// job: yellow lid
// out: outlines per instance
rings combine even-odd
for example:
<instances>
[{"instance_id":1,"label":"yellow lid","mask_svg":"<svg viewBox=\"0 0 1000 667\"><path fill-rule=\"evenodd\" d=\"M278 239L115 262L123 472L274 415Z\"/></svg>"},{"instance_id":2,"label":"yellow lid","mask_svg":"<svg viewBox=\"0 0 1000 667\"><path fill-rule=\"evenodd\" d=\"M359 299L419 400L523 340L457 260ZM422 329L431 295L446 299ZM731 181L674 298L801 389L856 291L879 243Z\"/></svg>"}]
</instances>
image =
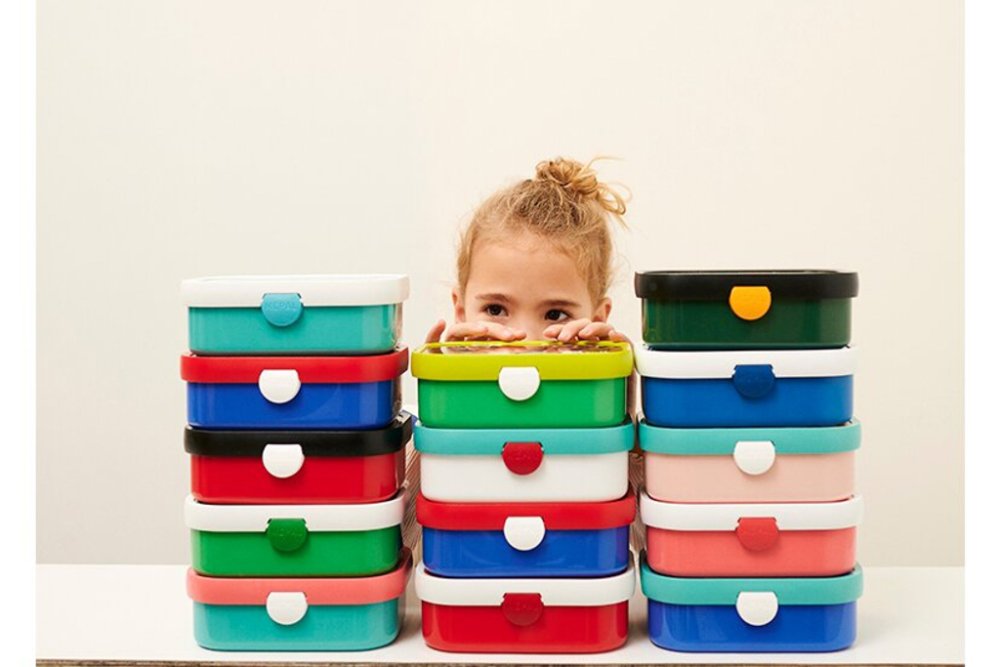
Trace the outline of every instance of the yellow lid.
<instances>
[{"instance_id":1,"label":"yellow lid","mask_svg":"<svg viewBox=\"0 0 1000 667\"><path fill-rule=\"evenodd\" d=\"M572 343L541 341L502 342L498 341L468 341L426 344L411 354L411 370L414 377L425 380L466 381L498 381L501 369L512 367L532 367L536 369L541 380L590 380L622 378L631 374L633 367L633 355L630 343L606 341L583 341Z\"/></svg>"}]
</instances>

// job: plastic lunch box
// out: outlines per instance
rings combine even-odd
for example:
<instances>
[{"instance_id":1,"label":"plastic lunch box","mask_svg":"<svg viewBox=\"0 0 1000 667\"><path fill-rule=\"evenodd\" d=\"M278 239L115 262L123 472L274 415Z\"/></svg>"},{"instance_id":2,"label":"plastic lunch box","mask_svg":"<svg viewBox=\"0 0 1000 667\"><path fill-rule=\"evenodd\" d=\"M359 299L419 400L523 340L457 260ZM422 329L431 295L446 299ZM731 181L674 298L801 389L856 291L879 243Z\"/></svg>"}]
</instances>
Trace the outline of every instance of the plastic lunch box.
<instances>
[{"instance_id":1,"label":"plastic lunch box","mask_svg":"<svg viewBox=\"0 0 1000 667\"><path fill-rule=\"evenodd\" d=\"M391 643L398 634L403 614L405 589L412 567L412 558L405 550L400 564L390 572L375 576L347 578L229 578L205 577L189 569L187 577L188 596L194 601L195 640L204 648L223 650L294 651L317 650L367 650Z\"/></svg>"},{"instance_id":2,"label":"plastic lunch box","mask_svg":"<svg viewBox=\"0 0 1000 667\"><path fill-rule=\"evenodd\" d=\"M189 347L193 352L204 355L321 354L374 354L392 351L400 335L401 305L408 295L409 283L406 275L374 275L232 276L183 280L182 291L189 317Z\"/></svg>"},{"instance_id":3,"label":"plastic lunch box","mask_svg":"<svg viewBox=\"0 0 1000 667\"><path fill-rule=\"evenodd\" d=\"M851 300L858 292L858 274L832 271L798 270L794 271L658 271L635 274L635 293L642 301L643 339L650 347L662 349L683 349L828 348L845 346L850 342Z\"/></svg>"},{"instance_id":4,"label":"plastic lunch box","mask_svg":"<svg viewBox=\"0 0 1000 667\"><path fill-rule=\"evenodd\" d=\"M374 575L392 570L396 565L402 543L401 526L404 510L404 492L400 491L393 499L377 503L342 505L213 505L198 503L189 495L185 507L186 524L191 531L192 566L198 573L214 576L261 577L306 576L330 577Z\"/></svg>"},{"instance_id":5,"label":"plastic lunch box","mask_svg":"<svg viewBox=\"0 0 1000 667\"><path fill-rule=\"evenodd\" d=\"M641 587L648 600L649 637L656 646L677 651L782 652L821 652L842 650L850 646L856 638L856 602L863 592L862 570L856 566L849 574L833 577L803 578L678 578L656 574L644 561L641 568Z\"/></svg>"},{"instance_id":6,"label":"plastic lunch box","mask_svg":"<svg viewBox=\"0 0 1000 667\"><path fill-rule=\"evenodd\" d=\"M682 577L818 577L842 575L850 571L855 565L856 528L861 518L862 502L860 497L832 503L718 504L688 504L659 502L642 493L640 500L640 514L647 531L647 560L653 570L663 574Z\"/></svg>"},{"instance_id":7,"label":"plastic lunch box","mask_svg":"<svg viewBox=\"0 0 1000 667\"><path fill-rule=\"evenodd\" d=\"M418 380L419 415L423 425L434 428L587 428L620 425L626 416L626 383L634 365L630 344L606 341L574 343L525 342L511 343L481 341L426 344L412 354L412 373Z\"/></svg>"},{"instance_id":8,"label":"plastic lunch box","mask_svg":"<svg viewBox=\"0 0 1000 667\"><path fill-rule=\"evenodd\" d=\"M630 420L612 427L548 429L446 429L428 428L418 421L414 429L414 445L420 456L422 493L431 500L454 502L479 502L502 501L529 502L562 501L578 502L615 500L622 497L628 489L628 453L634 445L634 425Z\"/></svg>"},{"instance_id":9,"label":"plastic lunch box","mask_svg":"<svg viewBox=\"0 0 1000 667\"><path fill-rule=\"evenodd\" d=\"M407 369L407 348L401 348L389 354L359 357L206 357L187 355L181 356L181 376L187 383L188 423L195 427L214 429L370 429L383 428L391 423L400 406L398 377Z\"/></svg>"},{"instance_id":10,"label":"plastic lunch box","mask_svg":"<svg viewBox=\"0 0 1000 667\"><path fill-rule=\"evenodd\" d=\"M644 452L646 492L655 500L678 503L763 503L836 501L850 498L855 492L855 453L861 441L861 425L854 420L842 426L807 428L680 429L652 426L643 420L639 425L639 443Z\"/></svg>"},{"instance_id":11,"label":"plastic lunch box","mask_svg":"<svg viewBox=\"0 0 1000 667\"><path fill-rule=\"evenodd\" d=\"M191 456L191 482L192 494L198 502L229 504L311 504L370 503L389 499L396 494L404 478L404 447L411 437L412 417L404 412L397 416L391 425L383 429L356 431L228 431L185 428L185 449Z\"/></svg>"},{"instance_id":12,"label":"plastic lunch box","mask_svg":"<svg viewBox=\"0 0 1000 667\"><path fill-rule=\"evenodd\" d=\"M609 577L589 578L497 578L469 579L432 576L420 563L415 574L416 595L422 602L422 622L424 639L431 648L446 651L502 653L595 653L614 649L626 643L628 628L628 601L633 594L635 583L634 568L630 565L626 571Z\"/></svg>"},{"instance_id":13,"label":"plastic lunch box","mask_svg":"<svg viewBox=\"0 0 1000 667\"><path fill-rule=\"evenodd\" d=\"M645 348L637 351L637 368L641 376L643 413L651 425L684 428L720 427L831 426L845 423L851 419L853 408L853 375L856 364L856 349L845 347L825 350L731 351L658 351Z\"/></svg>"},{"instance_id":14,"label":"plastic lunch box","mask_svg":"<svg viewBox=\"0 0 1000 667\"><path fill-rule=\"evenodd\" d=\"M635 494L630 491L625 497L609 502L585 503L438 503L419 495L416 502L416 519L422 527L423 564L431 574L449 577L596 577L609 576L626 570L629 563L629 528L636 512Z\"/></svg>"}]
</instances>

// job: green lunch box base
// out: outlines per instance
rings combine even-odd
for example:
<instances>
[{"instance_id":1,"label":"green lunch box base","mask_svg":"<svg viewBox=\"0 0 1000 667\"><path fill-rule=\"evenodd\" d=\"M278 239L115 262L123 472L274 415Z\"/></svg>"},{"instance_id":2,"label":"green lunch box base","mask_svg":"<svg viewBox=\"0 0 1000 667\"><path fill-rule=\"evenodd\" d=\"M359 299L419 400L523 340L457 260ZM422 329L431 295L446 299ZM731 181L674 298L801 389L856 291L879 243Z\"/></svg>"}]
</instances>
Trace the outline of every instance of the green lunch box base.
<instances>
[{"instance_id":1,"label":"green lunch box base","mask_svg":"<svg viewBox=\"0 0 1000 667\"><path fill-rule=\"evenodd\" d=\"M523 401L513 400L504 395L496 381L458 381L418 380L418 398L420 419L425 426L433 428L574 428L608 427L621 425L626 413L626 378L596 380L546 380L541 382L537 391L531 398Z\"/></svg>"},{"instance_id":2,"label":"green lunch box base","mask_svg":"<svg viewBox=\"0 0 1000 667\"><path fill-rule=\"evenodd\" d=\"M402 543L399 525L369 531L315 532L296 530L293 524L289 530L272 530L276 525L273 521L267 533L191 531L192 567L199 573L215 576L278 577L316 576L330 577L372 575L390 571L396 567Z\"/></svg>"},{"instance_id":3,"label":"green lunch box base","mask_svg":"<svg viewBox=\"0 0 1000 667\"><path fill-rule=\"evenodd\" d=\"M653 349L802 349L843 347L850 342L851 315L851 298L838 299L792 300L777 300L761 319L750 321L737 317L726 302L714 301L656 301L642 299L643 340Z\"/></svg>"},{"instance_id":4,"label":"green lunch box base","mask_svg":"<svg viewBox=\"0 0 1000 667\"><path fill-rule=\"evenodd\" d=\"M391 351L395 346L399 335L401 310L398 304L358 306L305 307L292 323L279 326L271 323L263 314L261 308L217 308L189 307L189 339L192 352L203 355L261 354L374 354Z\"/></svg>"},{"instance_id":5,"label":"green lunch box base","mask_svg":"<svg viewBox=\"0 0 1000 667\"><path fill-rule=\"evenodd\" d=\"M398 635L401 623L400 611L405 607L401 598L378 603L355 605L322 605L310 606L304 617L294 625L282 625L272 620L263 605L214 605L194 602L195 638L198 644L207 649L235 651L345 651L374 649L391 643Z\"/></svg>"}]
</instances>

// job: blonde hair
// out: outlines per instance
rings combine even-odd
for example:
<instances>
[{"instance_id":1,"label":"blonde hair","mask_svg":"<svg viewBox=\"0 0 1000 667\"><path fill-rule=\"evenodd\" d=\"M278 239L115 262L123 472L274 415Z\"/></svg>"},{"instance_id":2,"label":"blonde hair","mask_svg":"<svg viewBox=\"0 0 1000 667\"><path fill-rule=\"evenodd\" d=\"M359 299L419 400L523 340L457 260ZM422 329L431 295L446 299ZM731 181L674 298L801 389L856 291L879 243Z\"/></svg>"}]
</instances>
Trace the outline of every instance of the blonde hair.
<instances>
[{"instance_id":1,"label":"blonde hair","mask_svg":"<svg viewBox=\"0 0 1000 667\"><path fill-rule=\"evenodd\" d=\"M529 231L556 243L575 259L588 284L588 290L595 303L605 296L610 286L612 273L611 261L612 247L610 224L612 220L626 227L623 217L626 211L625 201L621 194L599 180L591 165L560 157L537 163L535 176L494 193L480 205L461 235L457 262L459 290L464 293L471 269L472 253L477 243L485 238L502 238L504 234L516 231Z\"/></svg>"}]
</instances>

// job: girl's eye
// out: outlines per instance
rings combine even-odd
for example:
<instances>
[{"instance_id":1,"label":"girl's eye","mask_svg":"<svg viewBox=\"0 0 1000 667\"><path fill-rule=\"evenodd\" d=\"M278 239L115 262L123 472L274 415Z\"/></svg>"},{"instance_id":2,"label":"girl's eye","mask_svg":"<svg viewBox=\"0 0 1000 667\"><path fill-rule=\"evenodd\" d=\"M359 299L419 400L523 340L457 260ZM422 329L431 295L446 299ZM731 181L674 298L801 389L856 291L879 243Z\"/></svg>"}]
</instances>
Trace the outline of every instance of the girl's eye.
<instances>
[{"instance_id":1,"label":"girl's eye","mask_svg":"<svg viewBox=\"0 0 1000 667\"><path fill-rule=\"evenodd\" d=\"M501 316L505 313L505 309L501 306L497 304L489 304L483 309L487 314L493 317L497 317Z\"/></svg>"},{"instance_id":2,"label":"girl's eye","mask_svg":"<svg viewBox=\"0 0 1000 667\"><path fill-rule=\"evenodd\" d=\"M552 309L547 311L545 315L545 319L551 321L559 321L563 319L569 318L569 315L564 311L557 309Z\"/></svg>"}]
</instances>

